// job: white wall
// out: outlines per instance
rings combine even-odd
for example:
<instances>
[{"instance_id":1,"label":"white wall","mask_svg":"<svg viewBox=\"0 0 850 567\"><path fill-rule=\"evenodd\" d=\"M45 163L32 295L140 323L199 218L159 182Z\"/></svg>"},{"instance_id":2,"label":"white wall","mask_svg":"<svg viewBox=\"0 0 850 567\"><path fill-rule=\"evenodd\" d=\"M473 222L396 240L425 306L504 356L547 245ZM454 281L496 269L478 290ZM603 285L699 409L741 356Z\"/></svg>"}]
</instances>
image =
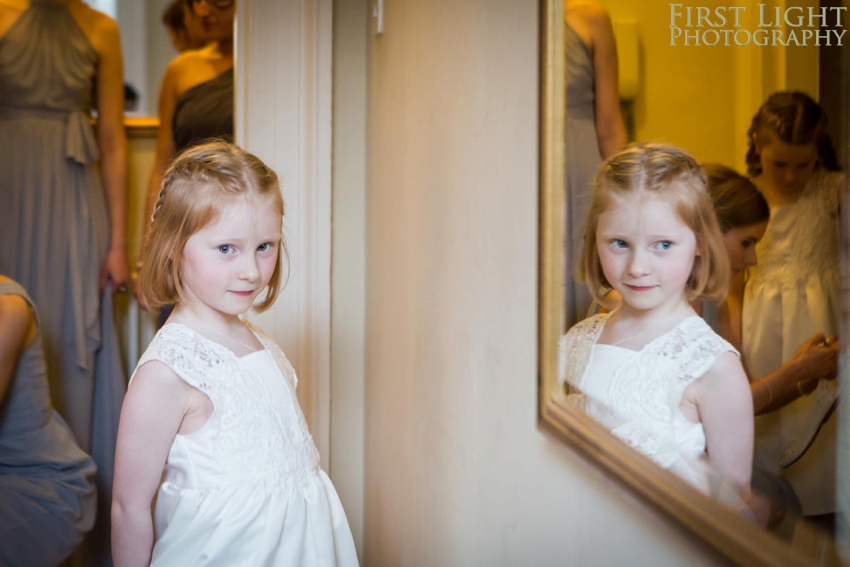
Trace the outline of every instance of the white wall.
<instances>
[{"instance_id":1,"label":"white wall","mask_svg":"<svg viewBox=\"0 0 850 567\"><path fill-rule=\"evenodd\" d=\"M538 428L536 412L538 2L527 0L385 0L384 35L371 38L368 122L368 182L366 216L365 563L370 567L414 565L455 566L478 565L714 565L721 559ZM366 0L338 0L337 4L362 5ZM344 226L335 208L334 230Z\"/></svg>"}]
</instances>

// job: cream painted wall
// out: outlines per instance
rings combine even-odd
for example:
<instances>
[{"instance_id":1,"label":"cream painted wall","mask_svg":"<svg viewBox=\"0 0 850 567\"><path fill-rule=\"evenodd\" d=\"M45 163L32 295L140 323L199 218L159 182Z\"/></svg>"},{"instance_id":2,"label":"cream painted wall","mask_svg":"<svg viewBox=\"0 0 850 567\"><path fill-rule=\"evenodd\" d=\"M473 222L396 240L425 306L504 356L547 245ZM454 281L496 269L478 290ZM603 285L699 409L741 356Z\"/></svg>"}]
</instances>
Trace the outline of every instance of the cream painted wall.
<instances>
[{"instance_id":1,"label":"cream painted wall","mask_svg":"<svg viewBox=\"0 0 850 567\"><path fill-rule=\"evenodd\" d=\"M331 295L331 344L330 467L328 472L334 483L346 513L358 551L363 557L364 405L365 248L367 56L368 44L369 4L361 0L335 0L333 8L333 170Z\"/></svg>"},{"instance_id":2,"label":"cream painted wall","mask_svg":"<svg viewBox=\"0 0 850 567\"><path fill-rule=\"evenodd\" d=\"M366 205L365 565L380 566L712 565L723 563L715 554L538 428L536 410L538 2L509 0L395 0L385 2L384 34L370 41L368 131L368 187ZM343 228L340 209L335 208L334 230ZM338 0L337 4L363 5L367 0Z\"/></svg>"}]
</instances>

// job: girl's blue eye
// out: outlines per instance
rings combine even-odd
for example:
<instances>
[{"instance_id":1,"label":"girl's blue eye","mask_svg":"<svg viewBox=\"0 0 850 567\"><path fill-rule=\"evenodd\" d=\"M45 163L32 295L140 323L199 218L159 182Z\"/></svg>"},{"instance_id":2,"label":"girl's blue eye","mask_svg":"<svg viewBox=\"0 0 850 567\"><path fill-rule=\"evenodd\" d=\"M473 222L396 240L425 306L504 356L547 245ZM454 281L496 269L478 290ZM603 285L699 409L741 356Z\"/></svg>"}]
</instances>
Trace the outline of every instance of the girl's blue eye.
<instances>
[{"instance_id":1,"label":"girl's blue eye","mask_svg":"<svg viewBox=\"0 0 850 567\"><path fill-rule=\"evenodd\" d=\"M672 242L668 241L662 241L658 243L658 248L661 250L669 250L672 245Z\"/></svg>"},{"instance_id":2,"label":"girl's blue eye","mask_svg":"<svg viewBox=\"0 0 850 567\"><path fill-rule=\"evenodd\" d=\"M263 252L269 250L271 247L271 243L263 243L265 244L261 244L257 249L258 251Z\"/></svg>"},{"instance_id":3,"label":"girl's blue eye","mask_svg":"<svg viewBox=\"0 0 850 567\"><path fill-rule=\"evenodd\" d=\"M622 240L616 239L612 241L612 245L616 248L627 248L627 243Z\"/></svg>"},{"instance_id":4,"label":"girl's blue eye","mask_svg":"<svg viewBox=\"0 0 850 567\"><path fill-rule=\"evenodd\" d=\"M220 246L219 247L219 251L223 253L223 254L227 254L231 252L232 248L230 245L222 245Z\"/></svg>"}]
</instances>

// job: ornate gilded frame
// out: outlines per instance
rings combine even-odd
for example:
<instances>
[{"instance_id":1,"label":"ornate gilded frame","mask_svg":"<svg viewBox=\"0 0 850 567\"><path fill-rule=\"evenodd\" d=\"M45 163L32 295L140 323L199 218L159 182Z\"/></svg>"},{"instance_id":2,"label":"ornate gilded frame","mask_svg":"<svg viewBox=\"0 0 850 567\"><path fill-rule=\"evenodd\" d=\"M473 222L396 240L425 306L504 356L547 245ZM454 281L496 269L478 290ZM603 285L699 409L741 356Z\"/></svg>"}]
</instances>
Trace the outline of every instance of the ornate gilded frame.
<instances>
[{"instance_id":1,"label":"ornate gilded frame","mask_svg":"<svg viewBox=\"0 0 850 567\"><path fill-rule=\"evenodd\" d=\"M592 419L565 404L565 393L558 383L558 339L564 332L563 280L565 272L563 264L565 167L565 108L566 96L563 31L564 25L563 0L541 0L540 45L539 278L539 420L541 425L628 488L733 561L748 566L775 566L812 565L812 556L821 555L820 565L838 564L828 542L816 536L808 538L809 548L814 541L815 549L803 549L798 545L792 546L760 528L715 500L695 490L673 474L658 467L648 459L615 438Z\"/></svg>"}]
</instances>

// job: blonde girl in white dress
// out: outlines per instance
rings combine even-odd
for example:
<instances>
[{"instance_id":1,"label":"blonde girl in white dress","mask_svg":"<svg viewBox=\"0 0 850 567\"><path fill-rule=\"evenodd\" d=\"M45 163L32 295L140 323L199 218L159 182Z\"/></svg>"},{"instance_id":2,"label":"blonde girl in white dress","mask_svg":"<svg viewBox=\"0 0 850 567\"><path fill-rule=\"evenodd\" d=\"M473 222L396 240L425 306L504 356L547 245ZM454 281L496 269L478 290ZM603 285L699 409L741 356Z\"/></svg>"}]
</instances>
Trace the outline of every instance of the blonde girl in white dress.
<instances>
[{"instance_id":1,"label":"blonde girl in white dress","mask_svg":"<svg viewBox=\"0 0 850 567\"><path fill-rule=\"evenodd\" d=\"M148 305L176 304L175 310L144 353L131 381L121 414L116 458L113 508L113 557L117 567L134 566L352 566L358 563L349 527L335 489L319 465L319 458L297 401L295 372L278 346L260 329L239 318L251 308L261 312L275 301L283 281L282 201L278 177L256 157L230 144L218 142L195 147L181 154L166 173L156 206L139 285ZM151 502L157 497L152 518Z\"/></svg>"},{"instance_id":2,"label":"blonde girl in white dress","mask_svg":"<svg viewBox=\"0 0 850 567\"><path fill-rule=\"evenodd\" d=\"M598 290L615 289L622 301L613 312L594 316L572 327L561 342L562 379L581 392L580 398L589 414L611 429L613 433L655 461L707 492L706 470L696 463L705 462L721 477L747 493L752 470L753 430L753 408L749 385L736 350L716 334L691 307L692 298L722 299L728 284L729 265L703 172L697 162L684 150L660 144L632 144L603 163L596 178L578 272L601 305L612 303Z\"/></svg>"},{"instance_id":3,"label":"blonde girl in white dress","mask_svg":"<svg viewBox=\"0 0 850 567\"><path fill-rule=\"evenodd\" d=\"M747 156L748 173L769 204L770 218L765 236L757 246L758 264L748 270L743 302L742 351L751 376L764 376L776 370L814 333L823 333L827 347L836 339L841 302L839 280L839 194L843 179L827 130L827 119L821 107L806 94L798 92L779 92L770 96L755 115L749 130L750 146ZM830 515L836 511L835 493L836 415L832 413L836 405L838 386L835 381L809 381L799 383L801 397L777 412L756 419L756 465L766 472L782 475L793 486L805 516Z\"/></svg>"}]
</instances>

